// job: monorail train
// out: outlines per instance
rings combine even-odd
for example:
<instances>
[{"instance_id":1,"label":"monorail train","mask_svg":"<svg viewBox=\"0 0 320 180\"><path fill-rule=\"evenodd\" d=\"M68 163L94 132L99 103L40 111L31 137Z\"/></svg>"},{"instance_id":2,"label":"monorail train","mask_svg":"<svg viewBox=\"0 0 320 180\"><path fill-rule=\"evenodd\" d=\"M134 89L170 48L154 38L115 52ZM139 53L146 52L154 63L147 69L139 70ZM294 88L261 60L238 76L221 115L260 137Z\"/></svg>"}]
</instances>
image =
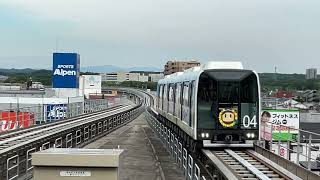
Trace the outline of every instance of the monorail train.
<instances>
[{"instance_id":1,"label":"monorail train","mask_svg":"<svg viewBox=\"0 0 320 180\"><path fill-rule=\"evenodd\" d=\"M260 86L258 74L255 71L243 69L242 62L211 62L200 67L196 67L167 76L158 82L157 93L157 102L156 109L161 119L169 122L171 129L179 131L178 134L185 133L181 136L188 136L188 140L202 147L252 147L254 141L259 139L260 90Z\"/></svg>"}]
</instances>

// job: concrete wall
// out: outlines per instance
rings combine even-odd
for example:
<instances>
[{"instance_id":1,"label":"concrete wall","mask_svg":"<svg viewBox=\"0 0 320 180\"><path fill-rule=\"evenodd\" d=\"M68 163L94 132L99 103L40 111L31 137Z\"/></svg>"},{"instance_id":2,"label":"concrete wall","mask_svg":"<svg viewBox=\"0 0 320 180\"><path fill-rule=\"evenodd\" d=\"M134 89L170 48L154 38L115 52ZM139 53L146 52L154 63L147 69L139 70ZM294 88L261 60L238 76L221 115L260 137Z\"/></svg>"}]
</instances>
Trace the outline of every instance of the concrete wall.
<instances>
[{"instance_id":1,"label":"concrete wall","mask_svg":"<svg viewBox=\"0 0 320 180\"><path fill-rule=\"evenodd\" d=\"M320 113L300 113L300 122L313 123L320 123Z\"/></svg>"},{"instance_id":2,"label":"concrete wall","mask_svg":"<svg viewBox=\"0 0 320 180\"><path fill-rule=\"evenodd\" d=\"M75 97L79 96L79 89L77 88L53 88L53 89L55 92L55 96L59 98L62 98Z\"/></svg>"}]
</instances>

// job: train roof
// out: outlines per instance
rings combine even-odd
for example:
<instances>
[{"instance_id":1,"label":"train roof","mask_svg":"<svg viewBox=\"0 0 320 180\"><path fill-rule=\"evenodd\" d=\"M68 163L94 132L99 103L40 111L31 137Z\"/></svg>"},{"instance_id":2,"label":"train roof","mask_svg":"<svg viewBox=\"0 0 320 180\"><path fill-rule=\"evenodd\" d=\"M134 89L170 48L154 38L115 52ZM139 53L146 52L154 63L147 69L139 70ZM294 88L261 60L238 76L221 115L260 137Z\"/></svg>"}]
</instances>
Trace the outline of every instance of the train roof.
<instances>
[{"instance_id":1,"label":"train roof","mask_svg":"<svg viewBox=\"0 0 320 180\"><path fill-rule=\"evenodd\" d=\"M183 72L177 72L170 75L164 76L166 77L158 82L159 84L163 84L172 83L187 81L197 80L201 73L206 70L220 70L224 69L233 70L231 69L238 70L243 70L243 66L241 62L233 61L225 62L227 61L211 61L206 64L188 69Z\"/></svg>"}]
</instances>

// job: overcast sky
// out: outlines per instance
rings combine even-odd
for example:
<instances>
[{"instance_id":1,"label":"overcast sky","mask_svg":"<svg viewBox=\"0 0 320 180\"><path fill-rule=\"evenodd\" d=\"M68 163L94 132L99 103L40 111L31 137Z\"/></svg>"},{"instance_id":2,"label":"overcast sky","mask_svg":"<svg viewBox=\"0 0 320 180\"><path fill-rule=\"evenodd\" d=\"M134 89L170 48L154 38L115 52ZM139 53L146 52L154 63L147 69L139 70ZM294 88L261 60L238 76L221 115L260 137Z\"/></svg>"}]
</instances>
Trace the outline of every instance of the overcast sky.
<instances>
[{"instance_id":1,"label":"overcast sky","mask_svg":"<svg viewBox=\"0 0 320 180\"><path fill-rule=\"evenodd\" d=\"M273 72L275 65L281 73L305 73L305 68L314 67L320 68L320 0L313 0L213 0L0 0L0 67L11 68L50 68L52 63L52 52L56 51L69 52L78 52L81 57L81 66L100 65L115 65L124 67L141 66L147 66L162 67L167 60L172 59L179 60L196 59L204 63L211 60L225 60L242 61L246 68L254 69L260 72Z\"/></svg>"}]
</instances>

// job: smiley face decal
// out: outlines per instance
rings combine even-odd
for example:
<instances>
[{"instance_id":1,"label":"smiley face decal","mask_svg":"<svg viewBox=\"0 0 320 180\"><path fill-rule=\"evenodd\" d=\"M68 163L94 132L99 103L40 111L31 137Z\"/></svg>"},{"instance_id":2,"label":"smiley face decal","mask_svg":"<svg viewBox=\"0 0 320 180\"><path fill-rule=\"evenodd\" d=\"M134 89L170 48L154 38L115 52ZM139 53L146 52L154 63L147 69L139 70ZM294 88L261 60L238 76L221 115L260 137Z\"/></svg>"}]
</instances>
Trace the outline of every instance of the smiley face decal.
<instances>
[{"instance_id":1,"label":"smiley face decal","mask_svg":"<svg viewBox=\"0 0 320 180\"><path fill-rule=\"evenodd\" d=\"M238 115L236 111L232 109L222 109L220 113L219 114L219 120L220 124L224 127L233 127L236 123L236 122L238 119Z\"/></svg>"}]
</instances>

